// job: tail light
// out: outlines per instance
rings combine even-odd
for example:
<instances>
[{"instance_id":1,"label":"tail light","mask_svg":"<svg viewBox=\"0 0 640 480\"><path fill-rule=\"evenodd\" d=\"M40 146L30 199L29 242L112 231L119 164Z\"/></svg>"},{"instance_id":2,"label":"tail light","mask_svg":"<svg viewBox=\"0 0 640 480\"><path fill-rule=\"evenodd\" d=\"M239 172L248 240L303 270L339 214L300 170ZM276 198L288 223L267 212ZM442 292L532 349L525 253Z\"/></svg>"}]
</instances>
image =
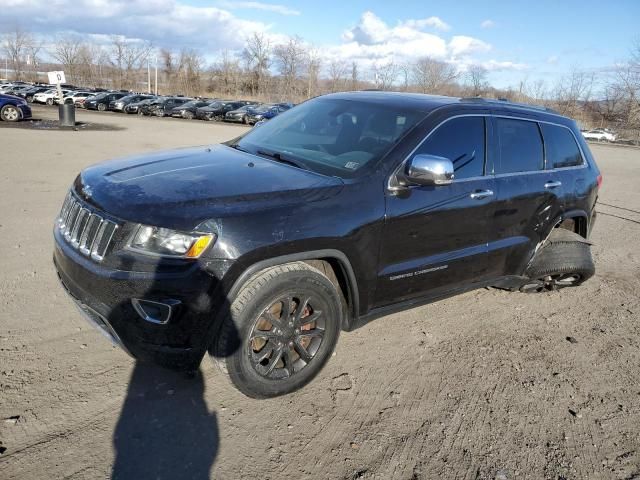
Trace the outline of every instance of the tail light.
<instances>
[{"instance_id":1,"label":"tail light","mask_svg":"<svg viewBox=\"0 0 640 480\"><path fill-rule=\"evenodd\" d=\"M600 188L602 184L603 180L602 174L599 174L597 177L597 184L598 188Z\"/></svg>"}]
</instances>

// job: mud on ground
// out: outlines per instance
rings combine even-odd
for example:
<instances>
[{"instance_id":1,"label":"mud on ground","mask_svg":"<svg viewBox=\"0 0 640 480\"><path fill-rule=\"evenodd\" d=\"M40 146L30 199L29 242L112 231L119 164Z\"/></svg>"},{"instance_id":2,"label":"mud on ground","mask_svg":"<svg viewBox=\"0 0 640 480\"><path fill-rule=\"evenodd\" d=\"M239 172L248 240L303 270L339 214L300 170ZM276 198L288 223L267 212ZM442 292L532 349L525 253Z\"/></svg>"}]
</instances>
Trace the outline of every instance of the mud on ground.
<instances>
[{"instance_id":1,"label":"mud on ground","mask_svg":"<svg viewBox=\"0 0 640 480\"><path fill-rule=\"evenodd\" d=\"M111 157L169 147L211 143L237 136L241 127L202 122L79 112L80 121L112 124L125 130L85 132L76 136L56 131L0 129L3 152L0 169L0 473L2 480L53 478L236 478L525 479L640 479L640 150L592 146L604 176L599 217L593 236L597 275L580 288L540 295L515 294L493 289L480 290L378 320L353 333L342 333L335 356L316 380L300 392L275 400L257 401L246 398L230 387L208 358L194 379L138 364L112 346L83 321L59 286L51 262L53 220L76 173L88 164ZM36 108L39 116L51 115L51 109Z\"/></svg>"}]
</instances>

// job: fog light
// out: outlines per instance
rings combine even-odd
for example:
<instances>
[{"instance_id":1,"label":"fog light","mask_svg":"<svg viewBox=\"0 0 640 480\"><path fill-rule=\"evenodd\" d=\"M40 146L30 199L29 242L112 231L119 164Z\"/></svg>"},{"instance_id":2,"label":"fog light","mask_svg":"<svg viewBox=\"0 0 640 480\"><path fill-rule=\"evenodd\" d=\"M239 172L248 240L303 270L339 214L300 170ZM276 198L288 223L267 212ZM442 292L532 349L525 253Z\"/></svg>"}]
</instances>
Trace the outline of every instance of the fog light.
<instances>
[{"instance_id":1,"label":"fog light","mask_svg":"<svg viewBox=\"0 0 640 480\"><path fill-rule=\"evenodd\" d=\"M180 302L176 300L171 300L163 302L154 301L132 298L131 302L135 310L145 321L158 324L164 324L168 323L172 315L174 307L176 307Z\"/></svg>"}]
</instances>

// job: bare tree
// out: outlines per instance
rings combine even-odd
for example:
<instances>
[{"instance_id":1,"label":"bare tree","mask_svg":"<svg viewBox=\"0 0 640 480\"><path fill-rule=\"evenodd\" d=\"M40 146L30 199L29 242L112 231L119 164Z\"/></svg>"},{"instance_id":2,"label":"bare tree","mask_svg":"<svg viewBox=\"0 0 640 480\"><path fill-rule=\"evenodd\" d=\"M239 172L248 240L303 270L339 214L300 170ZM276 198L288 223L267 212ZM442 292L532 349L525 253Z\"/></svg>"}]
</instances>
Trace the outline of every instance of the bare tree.
<instances>
[{"instance_id":1,"label":"bare tree","mask_svg":"<svg viewBox=\"0 0 640 480\"><path fill-rule=\"evenodd\" d=\"M467 70L466 74L466 78L471 88L471 92L470 92L472 96L479 96L483 94L486 90L488 86L487 78L488 72L486 68L480 65L471 65Z\"/></svg>"},{"instance_id":2,"label":"bare tree","mask_svg":"<svg viewBox=\"0 0 640 480\"><path fill-rule=\"evenodd\" d=\"M18 79L22 78L23 68L29 47L32 43L32 38L30 34L17 26L14 30L4 35L2 42L2 48L8 58L14 74L14 79Z\"/></svg>"},{"instance_id":3,"label":"bare tree","mask_svg":"<svg viewBox=\"0 0 640 480\"><path fill-rule=\"evenodd\" d=\"M76 82L80 79L76 78L77 70L81 60L81 51L82 43L79 37L70 35L57 38L50 53L62 66L68 77L68 81L72 82Z\"/></svg>"},{"instance_id":4,"label":"bare tree","mask_svg":"<svg viewBox=\"0 0 640 480\"><path fill-rule=\"evenodd\" d=\"M373 77L376 88L383 90L390 90L399 75L399 68L397 64L390 60L388 63L377 64L373 66Z\"/></svg>"},{"instance_id":5,"label":"bare tree","mask_svg":"<svg viewBox=\"0 0 640 480\"><path fill-rule=\"evenodd\" d=\"M296 36L289 39L286 44L278 45L274 48L273 53L275 61L282 79L283 84L282 93L287 97L292 97L300 94L297 81L305 61L307 55L307 51L301 38Z\"/></svg>"},{"instance_id":6,"label":"bare tree","mask_svg":"<svg viewBox=\"0 0 640 480\"><path fill-rule=\"evenodd\" d=\"M40 53L43 48L43 41L32 38L26 48L27 52L27 63L30 67L31 73L31 81L38 81L38 72L40 64Z\"/></svg>"},{"instance_id":7,"label":"bare tree","mask_svg":"<svg viewBox=\"0 0 640 480\"><path fill-rule=\"evenodd\" d=\"M307 98L310 98L316 95L318 87L321 65L321 59L320 52L314 47L308 49L306 62L307 70Z\"/></svg>"},{"instance_id":8,"label":"bare tree","mask_svg":"<svg viewBox=\"0 0 640 480\"><path fill-rule=\"evenodd\" d=\"M442 88L455 81L458 76L457 70L455 66L429 57L424 57L417 60L413 65L413 81L422 93L443 93Z\"/></svg>"},{"instance_id":9,"label":"bare tree","mask_svg":"<svg viewBox=\"0 0 640 480\"><path fill-rule=\"evenodd\" d=\"M341 84L350 66L344 61L337 59L335 59L328 63L328 73L330 82L330 86L331 92L335 92L341 89Z\"/></svg>"},{"instance_id":10,"label":"bare tree","mask_svg":"<svg viewBox=\"0 0 640 480\"><path fill-rule=\"evenodd\" d=\"M594 80L594 74L574 68L569 74L559 80L555 87L554 94L555 105L561 114L573 117L576 117L581 109L581 106L590 99Z\"/></svg>"},{"instance_id":11,"label":"bare tree","mask_svg":"<svg viewBox=\"0 0 640 480\"><path fill-rule=\"evenodd\" d=\"M188 95L197 95L201 89L201 85L200 81L202 69L204 62L200 54L193 50L187 49L183 49L180 54L179 65L179 74L181 81L181 90Z\"/></svg>"},{"instance_id":12,"label":"bare tree","mask_svg":"<svg viewBox=\"0 0 640 480\"><path fill-rule=\"evenodd\" d=\"M247 41L242 53L242 57L251 76L250 86L252 95L259 95L265 88L265 80L268 75L268 71L271 63L271 46L269 40L262 34L256 32Z\"/></svg>"},{"instance_id":13,"label":"bare tree","mask_svg":"<svg viewBox=\"0 0 640 480\"><path fill-rule=\"evenodd\" d=\"M131 41L120 36L112 36L111 55L111 63L115 69L118 77L117 88L128 88L135 87L137 83L135 77L135 73L138 72L146 61L151 50L151 45L147 43L140 43L136 41Z\"/></svg>"},{"instance_id":14,"label":"bare tree","mask_svg":"<svg viewBox=\"0 0 640 480\"><path fill-rule=\"evenodd\" d=\"M231 55L228 50L223 50L220 61L214 64L211 69L211 74L208 91L218 91L225 94L236 95L240 92L242 72L240 67L239 60Z\"/></svg>"},{"instance_id":15,"label":"bare tree","mask_svg":"<svg viewBox=\"0 0 640 480\"><path fill-rule=\"evenodd\" d=\"M359 89L359 70L358 65L356 61L353 61L351 65L351 73L350 77L351 77L350 81L351 85L350 87L352 91L355 91Z\"/></svg>"}]
</instances>

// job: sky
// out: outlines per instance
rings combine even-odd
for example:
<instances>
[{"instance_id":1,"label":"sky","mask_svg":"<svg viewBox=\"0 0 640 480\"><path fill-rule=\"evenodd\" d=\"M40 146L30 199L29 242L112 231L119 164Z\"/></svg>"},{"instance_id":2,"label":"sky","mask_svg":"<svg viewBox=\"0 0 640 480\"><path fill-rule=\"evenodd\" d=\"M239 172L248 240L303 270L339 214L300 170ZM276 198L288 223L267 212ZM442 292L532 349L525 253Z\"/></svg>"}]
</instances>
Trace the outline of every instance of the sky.
<instances>
[{"instance_id":1,"label":"sky","mask_svg":"<svg viewBox=\"0 0 640 480\"><path fill-rule=\"evenodd\" d=\"M333 60L358 61L365 71L377 64L409 62L425 55L454 64L462 71L473 65L483 65L488 71L488 80L496 87L515 86L522 80L554 82L573 68L605 72L628 57L634 41L640 41L640 0L595 1L587 0L482 0L363 1L359 0L244 1L226 0L53 0L0 0L0 33L19 26L52 43L57 35L78 34L106 43L112 34L149 41L158 48L194 48L209 60L215 59L223 50L240 51L247 37L258 31L266 35L273 44L286 41L288 37L298 35L320 52L326 64Z\"/></svg>"}]
</instances>

